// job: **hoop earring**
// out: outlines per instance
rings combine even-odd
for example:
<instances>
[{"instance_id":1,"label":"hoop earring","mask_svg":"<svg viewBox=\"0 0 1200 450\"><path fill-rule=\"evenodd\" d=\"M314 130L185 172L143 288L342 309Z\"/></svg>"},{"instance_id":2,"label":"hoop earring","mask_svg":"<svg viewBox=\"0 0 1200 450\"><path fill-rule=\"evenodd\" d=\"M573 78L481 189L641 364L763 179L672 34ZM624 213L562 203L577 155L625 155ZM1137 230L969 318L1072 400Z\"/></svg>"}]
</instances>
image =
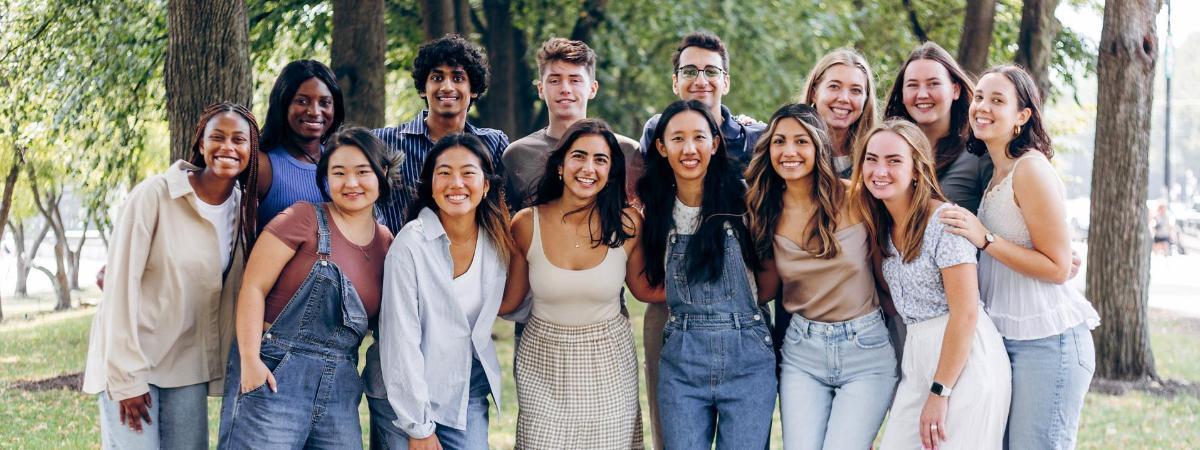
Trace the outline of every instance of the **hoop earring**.
<instances>
[{"instance_id":1,"label":"hoop earring","mask_svg":"<svg viewBox=\"0 0 1200 450\"><path fill-rule=\"evenodd\" d=\"M1021 129L1020 125L1014 125L1013 136L1018 136L1020 133Z\"/></svg>"}]
</instances>

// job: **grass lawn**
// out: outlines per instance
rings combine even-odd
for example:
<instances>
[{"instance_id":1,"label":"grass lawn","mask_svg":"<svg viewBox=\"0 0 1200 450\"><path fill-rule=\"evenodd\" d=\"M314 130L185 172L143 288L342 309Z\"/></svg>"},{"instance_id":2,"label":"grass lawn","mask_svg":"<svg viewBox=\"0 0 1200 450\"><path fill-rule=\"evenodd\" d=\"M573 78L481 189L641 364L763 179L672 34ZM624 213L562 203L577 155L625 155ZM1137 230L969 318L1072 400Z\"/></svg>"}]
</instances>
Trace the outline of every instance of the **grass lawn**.
<instances>
[{"instance_id":1,"label":"grass lawn","mask_svg":"<svg viewBox=\"0 0 1200 450\"><path fill-rule=\"evenodd\" d=\"M29 319L12 319L0 324L0 412L0 448L42 449L47 448L98 448L97 403L95 397L62 387L32 388L20 383L78 373L83 370L88 333L95 308L85 308L67 312L46 314ZM1180 395L1172 399L1136 392L1121 396L1093 393L1088 396L1080 431L1079 449L1200 449L1200 399ZM1163 377L1200 383L1200 319L1184 319L1155 310L1151 312L1152 339L1159 372ZM505 374L503 389L504 409L498 416L493 409L490 440L493 448L507 449L513 446L516 423L515 387L511 376L512 350L512 323L500 321L493 332ZM214 445L220 400L210 398L210 444ZM640 341L642 305L635 302L630 303L636 337ZM781 448L777 422L773 430L773 448ZM368 421L364 401L360 409L364 426ZM643 414L646 409L643 386Z\"/></svg>"}]
</instances>

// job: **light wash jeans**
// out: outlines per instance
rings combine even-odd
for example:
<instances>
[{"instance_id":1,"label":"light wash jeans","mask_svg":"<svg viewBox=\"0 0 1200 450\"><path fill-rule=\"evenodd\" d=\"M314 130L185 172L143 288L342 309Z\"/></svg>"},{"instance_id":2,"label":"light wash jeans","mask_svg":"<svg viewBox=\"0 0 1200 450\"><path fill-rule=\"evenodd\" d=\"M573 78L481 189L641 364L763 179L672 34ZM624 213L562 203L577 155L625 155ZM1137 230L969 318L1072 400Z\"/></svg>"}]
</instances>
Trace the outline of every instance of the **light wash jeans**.
<instances>
[{"instance_id":1,"label":"light wash jeans","mask_svg":"<svg viewBox=\"0 0 1200 450\"><path fill-rule=\"evenodd\" d=\"M472 375L466 414L467 422L465 430L460 430L436 423L435 433L443 450L486 450L490 447L488 441L489 401L490 387L485 373L481 364L476 359L472 365ZM409 446L408 437L393 422L398 419L387 399L367 397L371 409L378 414L378 421L372 421L372 426L378 426L383 437L382 449L399 450L407 450Z\"/></svg>"},{"instance_id":2,"label":"light wash jeans","mask_svg":"<svg viewBox=\"0 0 1200 450\"><path fill-rule=\"evenodd\" d=\"M151 404L149 409L150 423L142 422L142 433L135 432L127 425L121 423L119 401L110 400L106 393L99 394L99 401L102 449L208 449L207 399L208 389L207 382L193 385L174 388L161 388L154 385L149 386Z\"/></svg>"},{"instance_id":3,"label":"light wash jeans","mask_svg":"<svg viewBox=\"0 0 1200 450\"><path fill-rule=\"evenodd\" d=\"M1095 367L1095 355L1093 339L1086 324L1080 324L1058 335L1032 340L1003 340L1012 365L1012 401L1005 438L1005 448L1015 450L1051 450L1075 448L1080 415Z\"/></svg>"},{"instance_id":4,"label":"light wash jeans","mask_svg":"<svg viewBox=\"0 0 1200 450\"><path fill-rule=\"evenodd\" d=\"M871 447L892 399L897 383L897 362L881 312L877 310L869 314L846 322L828 323L810 321L799 315L793 315L782 349L782 368L780 382L781 414L784 448L788 450L829 449L867 449Z\"/></svg>"}]
</instances>

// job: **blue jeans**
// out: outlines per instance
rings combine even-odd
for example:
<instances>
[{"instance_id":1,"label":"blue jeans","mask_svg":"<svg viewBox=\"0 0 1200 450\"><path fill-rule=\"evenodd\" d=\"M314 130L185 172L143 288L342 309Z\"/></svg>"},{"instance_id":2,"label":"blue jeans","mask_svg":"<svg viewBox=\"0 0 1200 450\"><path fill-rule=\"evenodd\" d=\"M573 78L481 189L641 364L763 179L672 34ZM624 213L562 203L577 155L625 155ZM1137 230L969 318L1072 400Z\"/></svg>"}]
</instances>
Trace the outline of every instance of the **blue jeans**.
<instances>
[{"instance_id":1,"label":"blue jeans","mask_svg":"<svg viewBox=\"0 0 1200 450\"><path fill-rule=\"evenodd\" d=\"M1086 324L1080 324L1058 335L1032 340L1003 340L1012 365L1012 401L1005 438L1005 447L1014 450L1032 449L1036 450L1071 449L1075 447L1080 415L1095 367L1095 355L1093 339Z\"/></svg>"},{"instance_id":2,"label":"blue jeans","mask_svg":"<svg viewBox=\"0 0 1200 450\"><path fill-rule=\"evenodd\" d=\"M206 382L193 385L171 388L162 388L149 384L151 403L149 408L150 422L142 421L142 433L134 432L127 424L121 424L119 402L110 399L106 393L99 394L101 437L102 449L208 449L207 402L208 386Z\"/></svg>"},{"instance_id":3,"label":"blue jeans","mask_svg":"<svg viewBox=\"0 0 1200 450\"><path fill-rule=\"evenodd\" d=\"M786 450L813 449L866 449L871 447L890 404L897 384L897 363L882 314L877 310L869 314L846 322L828 323L810 321L799 315L793 315L782 346L782 371L780 381L781 414L784 446Z\"/></svg>"},{"instance_id":4,"label":"blue jeans","mask_svg":"<svg viewBox=\"0 0 1200 450\"><path fill-rule=\"evenodd\" d=\"M466 430L460 430L436 423L435 433L443 450L487 450L489 446L488 439L489 401L490 387L481 363L476 359L472 365L471 385L468 397ZM409 448L408 437L394 423L397 417L387 399L367 397L368 403L373 414L371 426L379 428L382 438L382 449L405 450Z\"/></svg>"}]
</instances>

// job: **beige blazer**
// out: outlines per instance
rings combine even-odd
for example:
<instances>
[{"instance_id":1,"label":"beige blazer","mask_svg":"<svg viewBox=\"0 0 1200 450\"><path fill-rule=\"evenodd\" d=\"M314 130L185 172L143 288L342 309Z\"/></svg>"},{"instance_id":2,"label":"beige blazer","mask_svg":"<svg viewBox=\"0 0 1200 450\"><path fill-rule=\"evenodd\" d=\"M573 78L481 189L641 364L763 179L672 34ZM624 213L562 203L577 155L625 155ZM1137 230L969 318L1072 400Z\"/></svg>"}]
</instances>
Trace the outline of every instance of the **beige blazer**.
<instances>
[{"instance_id":1,"label":"beige blazer","mask_svg":"<svg viewBox=\"0 0 1200 450\"><path fill-rule=\"evenodd\" d=\"M208 382L210 395L220 395L234 329L235 302L244 266L240 243L235 243L228 273L221 264L215 228L197 212L193 203L195 196L186 173L199 168L181 160L172 165L165 173L148 178L130 192L110 239L103 298L92 323L83 387L88 394L106 392L115 401L148 393L150 384L160 387L177 387Z\"/></svg>"}]
</instances>

